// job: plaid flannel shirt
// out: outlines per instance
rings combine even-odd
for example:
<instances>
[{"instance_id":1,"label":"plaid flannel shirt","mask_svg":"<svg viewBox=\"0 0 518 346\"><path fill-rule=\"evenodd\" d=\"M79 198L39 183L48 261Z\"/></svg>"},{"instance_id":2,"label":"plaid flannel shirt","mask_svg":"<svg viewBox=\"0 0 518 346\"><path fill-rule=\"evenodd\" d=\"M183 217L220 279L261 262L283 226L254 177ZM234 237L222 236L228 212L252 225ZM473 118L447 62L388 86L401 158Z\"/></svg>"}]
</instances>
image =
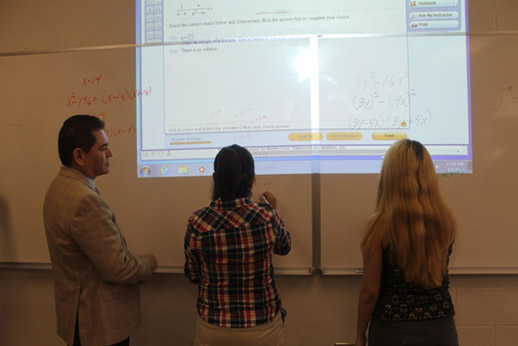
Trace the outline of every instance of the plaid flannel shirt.
<instances>
[{"instance_id":1,"label":"plaid flannel shirt","mask_svg":"<svg viewBox=\"0 0 518 346\"><path fill-rule=\"evenodd\" d=\"M213 200L209 206L193 213L189 220L185 238L184 248L186 261L184 271L189 280L199 285L199 292L197 306L199 316L208 323L224 327L243 328L264 324L272 321L281 308L281 299L275 284L272 258L272 254L286 255L291 249L291 238L277 212L269 204L255 203L243 198L230 201Z\"/></svg>"}]
</instances>

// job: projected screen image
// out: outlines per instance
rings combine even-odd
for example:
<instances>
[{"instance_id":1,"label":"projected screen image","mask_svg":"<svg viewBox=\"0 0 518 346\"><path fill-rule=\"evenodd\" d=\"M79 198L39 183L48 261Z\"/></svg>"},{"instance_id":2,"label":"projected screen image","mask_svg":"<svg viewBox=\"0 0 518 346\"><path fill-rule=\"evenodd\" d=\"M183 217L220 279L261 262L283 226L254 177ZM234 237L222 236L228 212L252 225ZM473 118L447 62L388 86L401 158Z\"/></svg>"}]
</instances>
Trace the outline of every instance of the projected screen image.
<instances>
[{"instance_id":1,"label":"projected screen image","mask_svg":"<svg viewBox=\"0 0 518 346\"><path fill-rule=\"evenodd\" d=\"M472 173L472 161L469 74L469 43L467 35L467 13L465 0L419 1L303 1L295 2L263 1L254 4L240 1L197 1L137 0L137 89L148 91L137 101L137 160L139 177L211 176L214 157L222 147L236 143L249 149L256 161L256 174L379 173L385 151L395 141L405 138L415 139L425 144L433 158L438 173Z\"/></svg>"}]
</instances>

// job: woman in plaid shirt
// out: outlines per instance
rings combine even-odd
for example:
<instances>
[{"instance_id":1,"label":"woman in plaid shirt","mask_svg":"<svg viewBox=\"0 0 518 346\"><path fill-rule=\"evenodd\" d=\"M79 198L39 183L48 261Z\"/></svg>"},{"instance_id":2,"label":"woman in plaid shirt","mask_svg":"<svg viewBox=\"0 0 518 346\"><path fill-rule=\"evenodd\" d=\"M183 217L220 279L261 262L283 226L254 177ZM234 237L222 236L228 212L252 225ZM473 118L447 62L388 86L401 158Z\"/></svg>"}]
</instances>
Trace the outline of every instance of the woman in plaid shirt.
<instances>
[{"instance_id":1,"label":"woman in plaid shirt","mask_svg":"<svg viewBox=\"0 0 518 346\"><path fill-rule=\"evenodd\" d=\"M276 198L268 191L262 195L260 203L250 201L252 187L255 180L254 161L249 151L242 147L234 144L221 150L215 158L214 166L212 202L209 206L194 212L189 219L184 244L186 262L184 272L191 282L198 284L199 293L197 303L198 316L194 341L194 346L241 345L272 346L283 345L283 321L285 313L281 305L281 299L275 284L272 258L273 254L286 255L291 249L291 240L282 220L276 210Z\"/></svg>"}]
</instances>

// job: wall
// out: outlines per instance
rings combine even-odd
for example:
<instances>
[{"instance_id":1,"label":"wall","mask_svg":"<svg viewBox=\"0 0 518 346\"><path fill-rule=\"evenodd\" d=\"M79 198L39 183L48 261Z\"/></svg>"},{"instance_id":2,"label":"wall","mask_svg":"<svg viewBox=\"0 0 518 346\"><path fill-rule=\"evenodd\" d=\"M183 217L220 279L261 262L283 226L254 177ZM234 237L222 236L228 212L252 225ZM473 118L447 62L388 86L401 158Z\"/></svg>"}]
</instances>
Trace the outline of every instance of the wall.
<instances>
[{"instance_id":1,"label":"wall","mask_svg":"<svg viewBox=\"0 0 518 346\"><path fill-rule=\"evenodd\" d=\"M286 346L332 346L334 342L354 342L357 296L361 280L361 276L324 276L317 274L310 277L302 276L278 276L278 284L288 315L285 326ZM468 275L452 277L451 291L457 312L456 319L461 346L515 346L518 337L518 275ZM0 346L65 345L63 341L57 337L51 272L46 270L24 270L2 269L0 273ZM181 274L156 274L152 281L142 287L143 320L140 329L132 338L132 346L159 346L164 345L189 346L194 330L196 287L188 282Z\"/></svg>"},{"instance_id":2,"label":"wall","mask_svg":"<svg viewBox=\"0 0 518 346\"><path fill-rule=\"evenodd\" d=\"M291 346L308 346L333 345L333 341L354 341L357 299L361 276L325 276L315 274L311 276L278 276L278 285L288 312L286 327L286 345ZM461 346L514 346L518 337L518 275L453 275L451 289L457 312L456 318ZM52 281L52 273L48 270L0 269L0 345L7 346L30 345L64 345L55 332L56 328ZM142 287L143 322L140 329L132 338L132 346L189 345L194 325L196 287L188 283L182 275L172 274L157 274L152 281ZM470 4L471 14L476 15L478 33L515 30L518 16L518 2L509 0L482 1L472 0ZM516 242L518 236L510 228L508 242ZM0 224L9 222L4 219L0 219Z\"/></svg>"}]
</instances>

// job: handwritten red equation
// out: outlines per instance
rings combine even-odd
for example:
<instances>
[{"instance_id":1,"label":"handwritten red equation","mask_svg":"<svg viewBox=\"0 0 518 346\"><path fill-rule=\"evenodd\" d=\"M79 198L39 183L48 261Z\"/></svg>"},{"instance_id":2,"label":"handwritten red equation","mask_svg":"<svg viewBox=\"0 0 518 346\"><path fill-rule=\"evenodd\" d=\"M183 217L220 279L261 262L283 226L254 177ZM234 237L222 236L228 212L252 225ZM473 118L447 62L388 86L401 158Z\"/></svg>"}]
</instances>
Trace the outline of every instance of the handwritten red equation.
<instances>
[{"instance_id":1,"label":"handwritten red equation","mask_svg":"<svg viewBox=\"0 0 518 346\"><path fill-rule=\"evenodd\" d=\"M132 124L126 127L119 127L115 128L110 126L105 126L105 131L108 137L110 138L115 137L115 138L123 135L135 135L136 133L136 127L134 123L132 123Z\"/></svg>"},{"instance_id":2,"label":"handwritten red equation","mask_svg":"<svg viewBox=\"0 0 518 346\"><path fill-rule=\"evenodd\" d=\"M115 90L111 90L102 87L105 78L102 73L90 76L82 76L79 91L72 91L71 95L66 99L66 108L91 108L88 113L97 117L106 122L106 132L109 137L118 137L124 135L136 135L136 128L134 118L128 125L112 127L108 118L108 111L105 109L100 109L100 107L107 107L111 104L130 102L134 102L137 98L148 97L152 96L152 90L151 86L143 89L129 88L122 88Z\"/></svg>"},{"instance_id":3,"label":"handwritten red equation","mask_svg":"<svg viewBox=\"0 0 518 346\"><path fill-rule=\"evenodd\" d=\"M133 88L125 88L115 91L104 90L99 93L93 94L72 92L71 96L68 98L66 106L71 107L92 106L90 105L102 104L106 105L115 102L120 102L133 101L138 97L147 96L151 96L152 90L151 85L147 88L142 90L137 90ZM82 87L92 83L90 80L84 79L83 80ZM101 77L98 77L95 81L99 80L100 82Z\"/></svg>"}]
</instances>

